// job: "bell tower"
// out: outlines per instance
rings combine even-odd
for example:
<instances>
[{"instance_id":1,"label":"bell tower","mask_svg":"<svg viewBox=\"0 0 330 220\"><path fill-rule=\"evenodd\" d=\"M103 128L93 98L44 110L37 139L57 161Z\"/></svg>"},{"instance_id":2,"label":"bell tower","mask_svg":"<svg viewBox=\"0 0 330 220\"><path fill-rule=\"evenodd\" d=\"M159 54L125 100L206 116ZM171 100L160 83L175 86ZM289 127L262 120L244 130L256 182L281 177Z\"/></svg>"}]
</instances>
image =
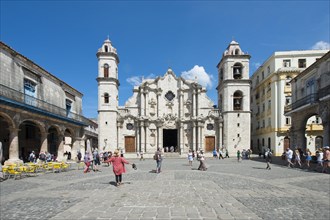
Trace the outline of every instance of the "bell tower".
<instances>
[{"instance_id":1,"label":"bell tower","mask_svg":"<svg viewBox=\"0 0 330 220\"><path fill-rule=\"evenodd\" d=\"M112 150L117 149L118 138L117 133L117 122L118 100L118 89L120 84L118 78L118 70L119 58L116 49L112 46L111 42L108 37L104 42L102 46L98 51L96 55L98 59L98 75L97 79L98 85L98 130L99 134L98 136L99 150Z\"/></svg>"},{"instance_id":2,"label":"bell tower","mask_svg":"<svg viewBox=\"0 0 330 220\"><path fill-rule=\"evenodd\" d=\"M239 45L236 41L232 41L223 54L222 58L217 66L218 70L218 84L217 88L218 92L218 105L223 118L223 147L228 149L230 155L236 155L237 150L250 149L250 143L251 128L250 122L251 118L250 101L250 94L251 82L249 78L249 65L250 55L243 53Z\"/></svg>"}]
</instances>

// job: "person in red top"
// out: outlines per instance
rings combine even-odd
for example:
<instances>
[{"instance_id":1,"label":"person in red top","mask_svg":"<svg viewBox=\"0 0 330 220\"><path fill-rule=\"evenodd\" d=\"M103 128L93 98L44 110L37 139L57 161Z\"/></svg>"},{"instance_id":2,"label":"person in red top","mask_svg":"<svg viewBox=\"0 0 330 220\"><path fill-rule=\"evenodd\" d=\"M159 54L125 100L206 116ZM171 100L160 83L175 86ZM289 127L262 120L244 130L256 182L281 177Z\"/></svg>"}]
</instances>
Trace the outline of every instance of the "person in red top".
<instances>
[{"instance_id":1,"label":"person in red top","mask_svg":"<svg viewBox=\"0 0 330 220\"><path fill-rule=\"evenodd\" d=\"M119 151L117 150L115 150L112 157L110 158L105 162L110 163L111 163L113 167L113 171L115 175L116 181L116 186L118 186L122 184L122 173L125 173L126 171L124 163L125 164L129 164L129 162L124 158L119 155Z\"/></svg>"}]
</instances>

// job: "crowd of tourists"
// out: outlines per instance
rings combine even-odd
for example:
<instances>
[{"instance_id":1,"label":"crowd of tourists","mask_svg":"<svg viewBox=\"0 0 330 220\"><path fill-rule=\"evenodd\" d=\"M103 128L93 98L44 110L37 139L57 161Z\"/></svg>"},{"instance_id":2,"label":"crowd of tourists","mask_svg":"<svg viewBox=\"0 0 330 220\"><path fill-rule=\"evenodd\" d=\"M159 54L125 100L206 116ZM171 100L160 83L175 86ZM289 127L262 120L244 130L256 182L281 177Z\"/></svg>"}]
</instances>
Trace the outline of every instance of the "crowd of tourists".
<instances>
[{"instance_id":1,"label":"crowd of tourists","mask_svg":"<svg viewBox=\"0 0 330 220\"><path fill-rule=\"evenodd\" d=\"M324 173L328 172L328 171L330 167L330 150L329 146L325 146L325 147L317 149L314 156L312 153L308 148L304 151L300 148L297 148L293 150L289 148L288 147L284 153L283 151L282 158L284 160L286 160L288 168L289 167L296 167L310 169L311 167L311 163L317 163L317 166L313 169L316 171Z\"/></svg>"}]
</instances>

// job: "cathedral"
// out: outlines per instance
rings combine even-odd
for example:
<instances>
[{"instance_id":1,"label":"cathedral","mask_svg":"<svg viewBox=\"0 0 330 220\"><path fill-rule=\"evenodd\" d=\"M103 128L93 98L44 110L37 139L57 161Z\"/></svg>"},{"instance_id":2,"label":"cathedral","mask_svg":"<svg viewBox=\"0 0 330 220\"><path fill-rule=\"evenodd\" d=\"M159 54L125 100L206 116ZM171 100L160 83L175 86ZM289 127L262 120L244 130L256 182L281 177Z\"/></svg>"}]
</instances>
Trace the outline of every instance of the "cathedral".
<instances>
[{"instance_id":1,"label":"cathedral","mask_svg":"<svg viewBox=\"0 0 330 220\"><path fill-rule=\"evenodd\" d=\"M146 157L151 157L159 146L167 156L186 157L189 149L197 151L203 149L208 155L215 149L228 150L229 155L235 155L237 150L250 149L250 120L251 116L250 105L250 91L251 83L249 79L249 63L250 55L243 53L238 43L233 41L229 44L217 66L218 72L218 83L217 88L218 102L216 107L206 94L206 89L195 81L189 80L176 76L172 69L168 69L163 76L159 76L155 79L146 79L140 85L133 88L133 95L126 101L125 106L118 106L118 91L120 84L118 77L118 70L119 58L116 50L108 38L97 52L98 64L98 108L99 150L107 150L122 149L127 157L133 157L139 152L144 152Z\"/></svg>"}]
</instances>

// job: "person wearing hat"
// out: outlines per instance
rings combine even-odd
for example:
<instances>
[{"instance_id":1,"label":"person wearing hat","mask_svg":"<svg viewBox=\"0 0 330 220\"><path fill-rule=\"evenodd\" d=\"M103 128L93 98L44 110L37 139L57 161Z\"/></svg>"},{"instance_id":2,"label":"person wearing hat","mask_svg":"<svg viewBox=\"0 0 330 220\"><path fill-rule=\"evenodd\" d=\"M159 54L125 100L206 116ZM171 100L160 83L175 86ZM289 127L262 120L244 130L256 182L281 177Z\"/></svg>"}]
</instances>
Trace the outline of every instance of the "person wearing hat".
<instances>
[{"instance_id":1,"label":"person wearing hat","mask_svg":"<svg viewBox=\"0 0 330 220\"><path fill-rule=\"evenodd\" d=\"M119 152L120 151L116 149L113 154L114 155L105 162L110 163L111 163L113 167L113 171L115 175L116 181L116 185L117 187L121 185L122 185L122 174L126 172L125 165L123 164L130 164L126 159L120 156Z\"/></svg>"}]
</instances>

